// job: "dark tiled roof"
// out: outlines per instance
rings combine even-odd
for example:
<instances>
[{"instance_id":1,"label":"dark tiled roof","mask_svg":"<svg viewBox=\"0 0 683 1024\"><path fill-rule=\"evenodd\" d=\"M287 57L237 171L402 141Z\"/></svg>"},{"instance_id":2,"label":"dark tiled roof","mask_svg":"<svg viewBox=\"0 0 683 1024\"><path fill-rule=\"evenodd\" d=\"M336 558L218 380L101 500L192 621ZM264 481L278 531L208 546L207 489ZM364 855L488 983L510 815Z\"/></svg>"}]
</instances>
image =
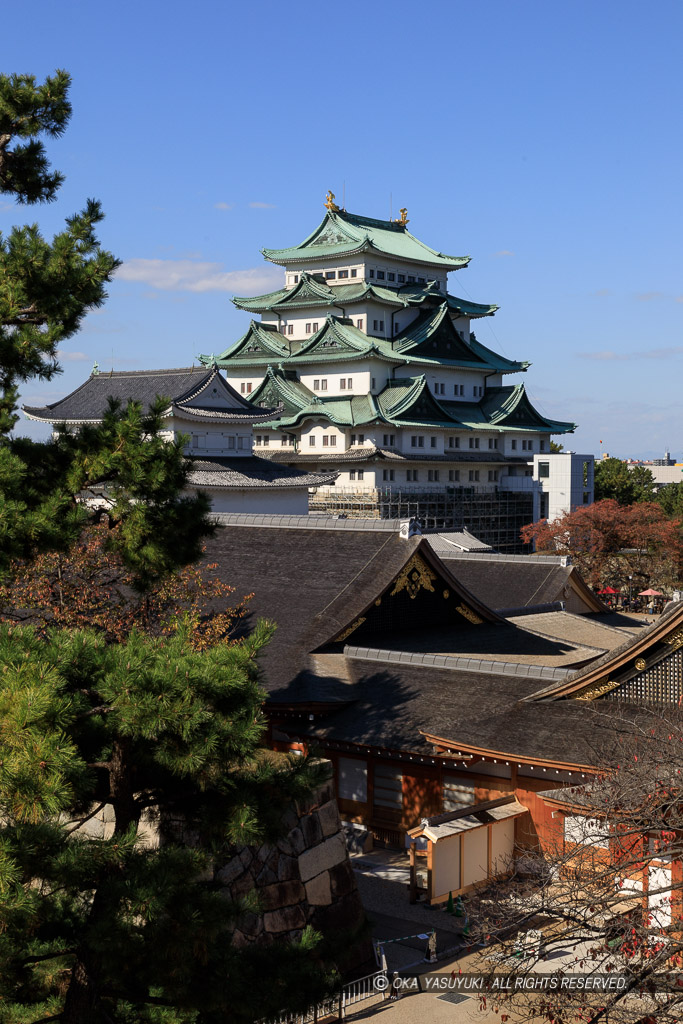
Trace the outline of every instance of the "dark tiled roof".
<instances>
[{"instance_id":1,"label":"dark tiled roof","mask_svg":"<svg viewBox=\"0 0 683 1024\"><path fill-rule=\"evenodd\" d=\"M454 740L454 751L459 743L518 758L532 758L585 766L600 764L605 750L616 742L632 717L613 705L608 711L573 701L549 704L520 703L534 688L534 680L523 678L450 671L418 665L380 665L371 662L355 661L351 663L351 684L347 686L348 695L354 702L329 713L314 723L302 722L297 727L302 734L317 735L320 739L426 753L432 749L421 732Z\"/></svg>"},{"instance_id":2,"label":"dark tiled roof","mask_svg":"<svg viewBox=\"0 0 683 1024\"><path fill-rule=\"evenodd\" d=\"M335 474L314 474L287 467L274 465L268 461L255 456L243 456L245 457L201 459L193 460L189 481L195 487L246 488L264 488L269 489L274 486L282 488L309 488L332 482L335 478Z\"/></svg>"},{"instance_id":3,"label":"dark tiled roof","mask_svg":"<svg viewBox=\"0 0 683 1024\"><path fill-rule=\"evenodd\" d=\"M517 560L511 562L489 559L482 555L472 559L446 559L465 586L491 607L502 609L514 609L566 600L568 595L572 568L554 563L548 564L532 561L526 562ZM445 558L445 553L440 550L439 554Z\"/></svg>"},{"instance_id":4,"label":"dark tiled roof","mask_svg":"<svg viewBox=\"0 0 683 1024\"><path fill-rule=\"evenodd\" d=\"M24 407L23 411L30 418L53 423L64 422L96 422L104 415L111 397L125 406L129 399L139 402L146 413L158 395L167 398L174 413L182 417L202 419L215 418L236 420L245 423L266 419L269 413L254 406L235 392L214 367L207 370L204 366L172 369L94 373L70 395L45 407Z\"/></svg>"}]
</instances>

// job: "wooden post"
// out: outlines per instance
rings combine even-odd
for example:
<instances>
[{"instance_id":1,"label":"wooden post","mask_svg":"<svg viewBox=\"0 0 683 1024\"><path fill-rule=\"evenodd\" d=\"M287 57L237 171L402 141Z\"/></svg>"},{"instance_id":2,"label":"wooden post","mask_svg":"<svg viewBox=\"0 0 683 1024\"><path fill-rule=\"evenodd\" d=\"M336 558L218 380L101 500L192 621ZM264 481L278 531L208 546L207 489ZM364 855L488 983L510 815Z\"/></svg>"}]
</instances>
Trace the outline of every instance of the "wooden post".
<instances>
[{"instance_id":1,"label":"wooden post","mask_svg":"<svg viewBox=\"0 0 683 1024\"><path fill-rule=\"evenodd\" d=\"M462 831L459 838L460 840L460 854L459 887L461 891L464 887L464 834Z\"/></svg>"},{"instance_id":2,"label":"wooden post","mask_svg":"<svg viewBox=\"0 0 683 1024\"><path fill-rule=\"evenodd\" d=\"M409 900L410 904L415 904L417 901L417 889L416 866L416 842L411 842L409 850L410 864L410 873Z\"/></svg>"}]
</instances>

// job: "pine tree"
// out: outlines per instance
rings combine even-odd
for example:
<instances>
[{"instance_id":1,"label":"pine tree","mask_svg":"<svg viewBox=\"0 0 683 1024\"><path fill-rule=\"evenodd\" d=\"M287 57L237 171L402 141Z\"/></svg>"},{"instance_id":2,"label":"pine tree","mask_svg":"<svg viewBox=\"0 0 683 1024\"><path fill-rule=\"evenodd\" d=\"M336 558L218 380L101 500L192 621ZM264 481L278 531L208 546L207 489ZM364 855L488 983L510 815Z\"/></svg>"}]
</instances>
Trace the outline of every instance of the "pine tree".
<instances>
[{"instance_id":1,"label":"pine tree","mask_svg":"<svg viewBox=\"0 0 683 1024\"><path fill-rule=\"evenodd\" d=\"M264 624L239 644L222 644L220 632L196 645L191 621L162 638L127 629L119 642L105 631L48 630L10 624L0 625L0 1024L61 1020L65 1024L211 1024L228 1019L247 1022L286 1008L304 1007L328 989L330 980L316 935L306 929L298 943L248 951L231 946L232 929L249 902L232 903L213 879L213 870L239 844L261 843L278 836L284 811L320 781L320 769L307 760L276 762L260 748L264 729L256 657L270 633ZM91 200L49 244L34 225L17 228L0 241L0 569L6 577L18 557L26 568L39 551L66 552L96 519L107 526L106 550L124 569L149 624L150 603L177 571L198 557L203 539L211 530L206 497L183 495L189 468L181 446L161 439L162 397L147 414L136 403L110 408L100 425L41 444L12 437L19 384L34 376L45 381L58 372L57 346L76 331L87 311L100 304L117 261L100 247L94 231L103 213ZM58 137L69 120L68 75L61 71L38 86L32 76L0 76L0 190L23 203L54 200L62 176L50 170L40 136ZM112 818L101 837L90 834L104 815ZM84 494L99 498L97 511L78 498Z\"/></svg>"},{"instance_id":2,"label":"pine tree","mask_svg":"<svg viewBox=\"0 0 683 1024\"><path fill-rule=\"evenodd\" d=\"M64 1022L192 1021L247 1020L293 1005L304 1006L326 989L326 975L312 955L315 936L307 932L299 945L248 954L230 947L235 918L249 905L230 902L213 876L213 866L229 859L233 844L259 844L278 835L282 808L308 793L321 771L307 762L275 762L258 750L264 727L255 655L270 636L262 624L251 638L235 646L218 645L202 653L194 652L182 633L162 641L134 634L124 644L110 644L88 632L60 631L47 643L29 629L0 628L0 659L5 669L0 699L2 763L0 770L0 811L4 823L0 848L0 1021L22 1021L29 1006L34 1020L53 1014ZM107 838L86 838L105 809L113 819ZM268 983L243 991L259 968L268 969ZM233 1002L236 990L242 993L241 1008Z\"/></svg>"}]
</instances>

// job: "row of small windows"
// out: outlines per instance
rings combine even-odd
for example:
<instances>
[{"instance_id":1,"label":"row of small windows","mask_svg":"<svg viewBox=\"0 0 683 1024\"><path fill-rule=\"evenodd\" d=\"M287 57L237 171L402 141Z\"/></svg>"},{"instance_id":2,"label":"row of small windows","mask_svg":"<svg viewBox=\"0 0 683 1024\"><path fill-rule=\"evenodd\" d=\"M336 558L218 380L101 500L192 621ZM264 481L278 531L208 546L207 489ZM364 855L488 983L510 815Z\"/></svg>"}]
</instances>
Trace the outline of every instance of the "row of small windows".
<instances>
[{"instance_id":1,"label":"row of small windows","mask_svg":"<svg viewBox=\"0 0 683 1024\"><path fill-rule=\"evenodd\" d=\"M427 471L427 482L439 482L441 478L441 471L437 469L432 469ZM475 469L467 471L467 478L468 482L480 482L480 470ZM461 482L461 470L451 470L448 470L448 482ZM419 479L419 471L416 469L406 471L406 478L407 482L417 482ZM498 482L499 476L499 470L488 470L488 482ZM394 480L394 471L390 470L383 470L383 480ZM392 474L387 478L387 473Z\"/></svg>"},{"instance_id":2,"label":"row of small windows","mask_svg":"<svg viewBox=\"0 0 683 1024\"><path fill-rule=\"evenodd\" d=\"M445 396L446 392L446 385L442 382L435 382L433 386L433 393L436 395L440 395ZM462 384L453 384L453 396L464 397L465 393L465 386ZM480 385L473 385L472 393L474 397L483 397L484 391L484 387Z\"/></svg>"},{"instance_id":3,"label":"row of small windows","mask_svg":"<svg viewBox=\"0 0 683 1024\"><path fill-rule=\"evenodd\" d=\"M209 448L218 449L222 448L243 450L251 448L251 439L247 436L240 436L236 438L234 435L222 435L218 436L210 435L197 435L193 434L191 437L191 444L194 449L205 449Z\"/></svg>"},{"instance_id":4,"label":"row of small windows","mask_svg":"<svg viewBox=\"0 0 683 1024\"><path fill-rule=\"evenodd\" d=\"M374 269L368 269L367 275L369 279L400 284L406 283L423 285L427 283L424 277ZM326 280L339 280L356 279L358 275L358 268L347 269L312 271L313 274L323 274ZM300 279L300 274L294 274L291 279L293 284L297 284ZM434 281L438 288L442 287L441 281Z\"/></svg>"},{"instance_id":5,"label":"row of small windows","mask_svg":"<svg viewBox=\"0 0 683 1024\"><path fill-rule=\"evenodd\" d=\"M411 435L411 447L416 448L425 448L425 439L424 435ZM461 447L460 442L460 437L456 436L448 436L448 447L452 449L458 449ZM480 447L480 437L468 437L469 449L478 450ZM488 450L497 450L499 446L499 442L498 438L488 438ZM436 448L438 444L438 437L430 436L430 448Z\"/></svg>"}]
</instances>

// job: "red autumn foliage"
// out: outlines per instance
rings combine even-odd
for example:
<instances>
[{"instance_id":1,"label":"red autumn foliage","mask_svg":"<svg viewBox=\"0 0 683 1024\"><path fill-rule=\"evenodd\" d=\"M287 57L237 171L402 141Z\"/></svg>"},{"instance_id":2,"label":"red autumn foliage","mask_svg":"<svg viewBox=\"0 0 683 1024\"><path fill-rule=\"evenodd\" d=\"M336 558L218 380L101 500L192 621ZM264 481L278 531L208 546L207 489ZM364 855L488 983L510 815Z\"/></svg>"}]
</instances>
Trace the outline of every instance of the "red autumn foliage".
<instances>
[{"instance_id":1,"label":"red autumn foliage","mask_svg":"<svg viewBox=\"0 0 683 1024\"><path fill-rule=\"evenodd\" d=\"M668 519L659 504L642 502L627 506L620 505L615 500L607 499L574 510L551 522L543 520L525 526L520 533L524 543L534 543L538 551L556 554L568 554L589 584L595 587L608 586L628 590L630 576L632 594L653 585L655 589L676 587L680 579L683 560L683 543L680 520Z\"/></svg>"},{"instance_id":2,"label":"red autumn foliage","mask_svg":"<svg viewBox=\"0 0 683 1024\"><path fill-rule=\"evenodd\" d=\"M233 642L236 628L252 595L246 595L235 603L233 599L234 589L219 579L216 564L192 564L173 574L144 596L134 589L132 576L118 556L105 549L110 530L103 524L87 529L68 554L49 553L25 562L15 562L8 577L0 585L0 621L31 624L42 630L49 628L90 628L105 635L109 642L122 642L133 629L155 635L170 635L189 617L192 647L199 650L224 642Z\"/></svg>"}]
</instances>

